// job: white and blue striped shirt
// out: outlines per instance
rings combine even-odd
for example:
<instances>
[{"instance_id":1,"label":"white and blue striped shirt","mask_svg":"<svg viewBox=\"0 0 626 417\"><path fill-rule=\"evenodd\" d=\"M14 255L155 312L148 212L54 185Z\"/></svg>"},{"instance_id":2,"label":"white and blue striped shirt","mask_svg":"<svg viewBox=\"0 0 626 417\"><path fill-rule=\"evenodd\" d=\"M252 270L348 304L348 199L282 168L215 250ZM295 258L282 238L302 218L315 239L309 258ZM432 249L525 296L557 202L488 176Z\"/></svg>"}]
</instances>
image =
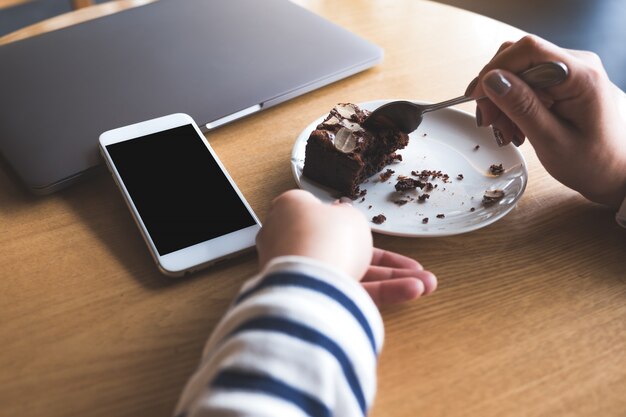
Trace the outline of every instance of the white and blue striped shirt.
<instances>
[{"instance_id":1,"label":"white and blue striped shirt","mask_svg":"<svg viewBox=\"0 0 626 417\"><path fill-rule=\"evenodd\" d=\"M175 413L176 417L305 416L325 416L360 417L365 416L372 403L376 389L376 365L383 341L383 324L377 308L360 284L344 273L309 258L292 256L276 258L257 276L246 283L238 296L207 342L201 363L183 391Z\"/></svg>"}]
</instances>

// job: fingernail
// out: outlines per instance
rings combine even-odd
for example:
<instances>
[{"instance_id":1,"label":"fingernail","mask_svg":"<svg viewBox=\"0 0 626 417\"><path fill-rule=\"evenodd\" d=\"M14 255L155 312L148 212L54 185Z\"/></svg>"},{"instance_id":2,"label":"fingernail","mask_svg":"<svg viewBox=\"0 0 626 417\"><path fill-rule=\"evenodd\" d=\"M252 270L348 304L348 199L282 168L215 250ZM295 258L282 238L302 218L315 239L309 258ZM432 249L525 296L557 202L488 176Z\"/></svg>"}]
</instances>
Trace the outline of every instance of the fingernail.
<instances>
[{"instance_id":1,"label":"fingernail","mask_svg":"<svg viewBox=\"0 0 626 417\"><path fill-rule=\"evenodd\" d=\"M342 204L352 205L352 200L349 198L344 196L339 199L339 203Z\"/></svg>"},{"instance_id":2,"label":"fingernail","mask_svg":"<svg viewBox=\"0 0 626 417\"><path fill-rule=\"evenodd\" d=\"M492 127L493 134L496 141L499 147L505 146L504 145L504 139L502 133L498 128L494 127Z\"/></svg>"},{"instance_id":3,"label":"fingernail","mask_svg":"<svg viewBox=\"0 0 626 417\"><path fill-rule=\"evenodd\" d=\"M482 125L482 115L481 111L479 107L476 107L476 123L477 127L481 127Z\"/></svg>"},{"instance_id":4,"label":"fingernail","mask_svg":"<svg viewBox=\"0 0 626 417\"><path fill-rule=\"evenodd\" d=\"M495 71L487 76L484 82L487 88L497 95L502 96L506 95L511 89L511 84L509 80L505 78L503 74L498 71Z\"/></svg>"},{"instance_id":5,"label":"fingernail","mask_svg":"<svg viewBox=\"0 0 626 417\"><path fill-rule=\"evenodd\" d=\"M469 96L473 91L476 87L480 78L477 77L473 79L468 86L464 94L465 96Z\"/></svg>"}]
</instances>

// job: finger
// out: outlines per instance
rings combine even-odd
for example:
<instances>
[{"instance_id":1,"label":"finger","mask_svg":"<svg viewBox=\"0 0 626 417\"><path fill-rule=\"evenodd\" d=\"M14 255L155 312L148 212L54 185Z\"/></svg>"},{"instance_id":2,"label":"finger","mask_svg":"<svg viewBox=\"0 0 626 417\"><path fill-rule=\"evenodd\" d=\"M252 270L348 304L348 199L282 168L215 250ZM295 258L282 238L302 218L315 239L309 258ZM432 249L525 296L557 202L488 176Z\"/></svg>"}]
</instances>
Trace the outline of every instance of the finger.
<instances>
[{"instance_id":1,"label":"finger","mask_svg":"<svg viewBox=\"0 0 626 417\"><path fill-rule=\"evenodd\" d=\"M362 283L363 287L371 297L375 304L380 305L395 304L410 301L420 297L425 291L422 281L412 278L405 278L403 279L397 279L389 281L385 281Z\"/></svg>"},{"instance_id":2,"label":"finger","mask_svg":"<svg viewBox=\"0 0 626 417\"><path fill-rule=\"evenodd\" d=\"M516 146L521 146L525 140L527 135L514 123L489 99L486 99L477 101L476 118L477 126L487 126L491 125L496 128L493 133L497 143L502 146L511 142ZM543 90L533 90L539 100L546 109L550 109L554 103L554 99L550 94Z\"/></svg>"},{"instance_id":3,"label":"finger","mask_svg":"<svg viewBox=\"0 0 626 417\"><path fill-rule=\"evenodd\" d=\"M389 280L404 277L415 277L416 273L421 272L423 269L413 269L397 268L371 265L366 272L361 281L363 282L380 281Z\"/></svg>"},{"instance_id":4,"label":"finger","mask_svg":"<svg viewBox=\"0 0 626 417\"><path fill-rule=\"evenodd\" d=\"M333 202L332 204L335 205L344 204L352 206L352 201L350 198L346 197L341 197L341 198L334 201Z\"/></svg>"},{"instance_id":5,"label":"finger","mask_svg":"<svg viewBox=\"0 0 626 417\"><path fill-rule=\"evenodd\" d=\"M401 268L417 270L423 270L422 264L411 258L398 253L380 249L374 247L371 265L378 266L382 266L396 268Z\"/></svg>"},{"instance_id":6,"label":"finger","mask_svg":"<svg viewBox=\"0 0 626 417\"><path fill-rule=\"evenodd\" d=\"M417 279L421 281L424 287L424 295L429 294L435 291L437 287L437 278L432 272L425 270L404 269L370 266L362 280L363 283L369 283L393 281L400 279Z\"/></svg>"},{"instance_id":7,"label":"finger","mask_svg":"<svg viewBox=\"0 0 626 417\"><path fill-rule=\"evenodd\" d=\"M533 35L528 35L506 49L499 54L481 70L479 76L482 80L487 73L495 69L501 69L518 74L531 67L550 61L558 61L564 63L569 69L569 74L564 81L554 86L544 89L557 101L571 97L580 91L579 85L587 82L587 72L585 68L589 65L597 67L601 66L599 58L595 54L584 51L572 51L563 49L552 43ZM485 93L480 83L473 94Z\"/></svg>"},{"instance_id":8,"label":"finger","mask_svg":"<svg viewBox=\"0 0 626 417\"><path fill-rule=\"evenodd\" d=\"M478 127L497 124L496 121L502 118L503 114L501 110L494 102L487 98L477 101L476 116L476 123ZM533 90L542 104L547 108L551 108L554 103L554 98L549 93L544 90ZM479 81L479 88L475 89L483 96L487 95L481 83Z\"/></svg>"},{"instance_id":9,"label":"finger","mask_svg":"<svg viewBox=\"0 0 626 417\"><path fill-rule=\"evenodd\" d=\"M541 90L535 90L535 92L538 98L544 106L548 109L552 107L554 103L554 99L550 94L545 91Z\"/></svg>"},{"instance_id":10,"label":"finger","mask_svg":"<svg viewBox=\"0 0 626 417\"><path fill-rule=\"evenodd\" d=\"M478 85L479 77L477 76L469 83L464 94L464 95L470 97L468 96L480 97L477 95L472 94ZM513 42L509 41L505 41L499 48L492 59L496 57L502 51L513 45Z\"/></svg>"},{"instance_id":11,"label":"finger","mask_svg":"<svg viewBox=\"0 0 626 417\"><path fill-rule=\"evenodd\" d=\"M481 78L488 72L494 69L505 69L515 73L518 73L533 66L549 61L561 61L569 59L571 55L569 52L548 41L533 35L527 35L522 38L508 47L501 49L487 65L481 70L480 74Z\"/></svg>"},{"instance_id":12,"label":"finger","mask_svg":"<svg viewBox=\"0 0 626 417\"><path fill-rule=\"evenodd\" d=\"M519 129L504 113L500 113L500 117L492 123L492 129L494 137L498 146L504 146L512 142L521 144L520 139L522 139L517 137Z\"/></svg>"},{"instance_id":13,"label":"finger","mask_svg":"<svg viewBox=\"0 0 626 417\"><path fill-rule=\"evenodd\" d=\"M550 61L557 61L562 62L570 69L570 73L564 81L557 85L544 89L553 96L556 101L569 97L576 88L577 79L584 73L576 70L581 64L581 51L571 51L563 49L545 40L533 35L528 35L508 47L501 50L478 74L481 81L487 73L495 69L502 69L517 74L533 66ZM482 83L478 83L472 95L477 98L485 94ZM487 109L480 109L485 113Z\"/></svg>"},{"instance_id":14,"label":"finger","mask_svg":"<svg viewBox=\"0 0 626 417\"><path fill-rule=\"evenodd\" d=\"M287 191L286 191L281 194L273 199L271 205L274 206L282 203L289 202L293 203L294 202L307 204L316 203L321 203L321 201L311 193L307 191L299 189L292 189Z\"/></svg>"},{"instance_id":15,"label":"finger","mask_svg":"<svg viewBox=\"0 0 626 417\"><path fill-rule=\"evenodd\" d=\"M562 135L558 134L561 129L559 122L551 112L545 107L532 89L515 75L507 71L501 70L493 70L485 75L482 82L485 92L493 103L533 141L533 137L544 139L549 135L550 140L557 142Z\"/></svg>"},{"instance_id":16,"label":"finger","mask_svg":"<svg viewBox=\"0 0 626 417\"><path fill-rule=\"evenodd\" d=\"M499 55L501 52L507 49L511 46L514 45L514 42L510 41L505 41L505 42L501 44L501 45L497 51L494 55L492 59Z\"/></svg>"},{"instance_id":17,"label":"finger","mask_svg":"<svg viewBox=\"0 0 626 417\"><path fill-rule=\"evenodd\" d=\"M515 124L514 125L515 131L513 135L512 141L515 146L517 147L521 146L524 142L526 138L526 136L522 130Z\"/></svg>"}]
</instances>

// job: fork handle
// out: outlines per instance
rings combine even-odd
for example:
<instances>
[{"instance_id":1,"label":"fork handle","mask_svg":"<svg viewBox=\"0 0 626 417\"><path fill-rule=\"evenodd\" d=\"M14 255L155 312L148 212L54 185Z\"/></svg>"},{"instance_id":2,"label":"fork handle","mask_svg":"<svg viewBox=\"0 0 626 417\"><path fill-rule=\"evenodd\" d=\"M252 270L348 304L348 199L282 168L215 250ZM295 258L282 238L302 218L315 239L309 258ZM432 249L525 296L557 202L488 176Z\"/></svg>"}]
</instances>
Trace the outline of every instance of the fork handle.
<instances>
[{"instance_id":1,"label":"fork handle","mask_svg":"<svg viewBox=\"0 0 626 417\"><path fill-rule=\"evenodd\" d=\"M436 103L422 107L422 113L426 113L432 111L437 110L448 107L467 102L474 100L479 100L485 97L481 97L477 99L463 95L459 97L448 100L442 102Z\"/></svg>"},{"instance_id":2,"label":"fork handle","mask_svg":"<svg viewBox=\"0 0 626 417\"><path fill-rule=\"evenodd\" d=\"M568 72L568 68L563 62L551 61L545 63L539 64L524 71L518 75L520 78L530 86L537 89L545 88L559 84L567 78ZM480 100L486 98L486 96L482 96L478 98L469 97L465 95L428 106L423 109L424 113L459 104L474 100Z\"/></svg>"}]
</instances>

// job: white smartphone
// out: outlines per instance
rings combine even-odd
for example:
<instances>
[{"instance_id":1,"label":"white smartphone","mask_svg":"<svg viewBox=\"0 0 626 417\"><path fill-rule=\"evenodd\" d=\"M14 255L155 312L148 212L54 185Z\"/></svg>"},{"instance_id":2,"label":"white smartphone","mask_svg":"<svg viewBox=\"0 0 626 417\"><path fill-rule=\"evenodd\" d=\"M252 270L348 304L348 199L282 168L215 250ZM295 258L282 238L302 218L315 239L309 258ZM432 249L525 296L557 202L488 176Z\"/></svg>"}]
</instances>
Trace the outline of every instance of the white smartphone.
<instances>
[{"instance_id":1,"label":"white smartphone","mask_svg":"<svg viewBox=\"0 0 626 417\"><path fill-rule=\"evenodd\" d=\"M99 139L101 152L160 270L167 275L178 276L193 272L201 268L244 251L254 246L256 234L260 228L260 222L191 117L185 114L173 114L104 132Z\"/></svg>"}]
</instances>

